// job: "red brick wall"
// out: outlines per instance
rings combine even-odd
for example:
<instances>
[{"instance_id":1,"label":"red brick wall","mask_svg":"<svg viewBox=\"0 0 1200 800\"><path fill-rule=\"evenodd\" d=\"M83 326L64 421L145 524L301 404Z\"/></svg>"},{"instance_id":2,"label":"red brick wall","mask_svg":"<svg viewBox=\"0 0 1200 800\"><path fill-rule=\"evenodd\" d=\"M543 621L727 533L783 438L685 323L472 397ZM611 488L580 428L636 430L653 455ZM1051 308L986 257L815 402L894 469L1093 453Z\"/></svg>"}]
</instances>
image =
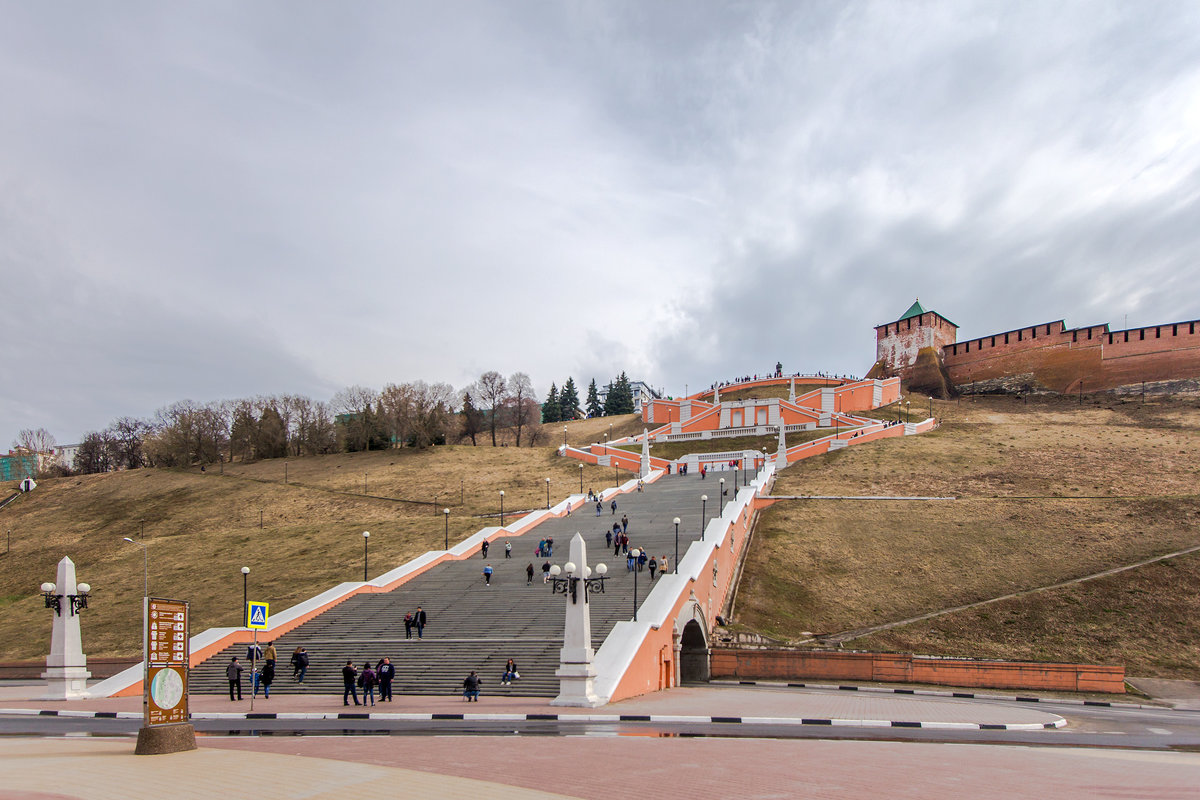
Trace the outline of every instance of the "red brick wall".
<instances>
[{"instance_id":1,"label":"red brick wall","mask_svg":"<svg viewBox=\"0 0 1200 800\"><path fill-rule=\"evenodd\" d=\"M1146 381L1158 381L1200 377L1200 322L1184 322L1110 333L1104 325L1066 331L1061 321L955 343L944 349L943 360L953 382L959 385L982 380L1032 373L1036 382L1051 390L1065 392L1078 390L1082 380L1084 391L1104 389Z\"/></svg>"},{"instance_id":2,"label":"red brick wall","mask_svg":"<svg viewBox=\"0 0 1200 800\"><path fill-rule=\"evenodd\" d=\"M713 648L711 659L712 678L760 679L793 681L814 680L892 682L984 688L1124 693L1124 667L1116 666L946 659L900 654Z\"/></svg>"},{"instance_id":3,"label":"red brick wall","mask_svg":"<svg viewBox=\"0 0 1200 800\"><path fill-rule=\"evenodd\" d=\"M877 327L877 346L876 361L885 364L887 374L900 375L916 361L919 349L926 347L942 348L955 342L956 327L936 313L928 312L919 316Z\"/></svg>"}]
</instances>

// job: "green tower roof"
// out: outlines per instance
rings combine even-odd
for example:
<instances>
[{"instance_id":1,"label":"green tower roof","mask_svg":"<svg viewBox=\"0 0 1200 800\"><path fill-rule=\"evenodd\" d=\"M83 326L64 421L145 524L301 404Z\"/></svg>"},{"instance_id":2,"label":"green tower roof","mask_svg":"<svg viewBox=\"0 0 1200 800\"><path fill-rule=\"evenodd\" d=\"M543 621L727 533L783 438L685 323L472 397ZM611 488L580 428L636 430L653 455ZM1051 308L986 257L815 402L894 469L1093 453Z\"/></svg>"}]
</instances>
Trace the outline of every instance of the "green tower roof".
<instances>
[{"instance_id":1,"label":"green tower roof","mask_svg":"<svg viewBox=\"0 0 1200 800\"><path fill-rule=\"evenodd\" d=\"M901 317L896 321L903 321L910 318L919 316L927 313L920 303L918 298Z\"/></svg>"}]
</instances>

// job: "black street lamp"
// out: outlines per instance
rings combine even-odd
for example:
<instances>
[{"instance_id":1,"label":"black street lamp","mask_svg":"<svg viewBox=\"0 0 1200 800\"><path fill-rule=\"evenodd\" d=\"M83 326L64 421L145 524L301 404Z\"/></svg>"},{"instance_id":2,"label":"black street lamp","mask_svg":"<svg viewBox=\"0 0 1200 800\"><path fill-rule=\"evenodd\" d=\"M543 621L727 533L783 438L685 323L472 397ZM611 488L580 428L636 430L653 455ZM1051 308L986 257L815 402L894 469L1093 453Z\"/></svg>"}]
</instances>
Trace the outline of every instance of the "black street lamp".
<instances>
[{"instance_id":1,"label":"black street lamp","mask_svg":"<svg viewBox=\"0 0 1200 800\"><path fill-rule=\"evenodd\" d=\"M607 567L603 562L597 565L595 571L598 577L591 577L592 568L584 566L584 576L580 577L574 574L578 566L569 560L561 567L553 565L548 572L551 577L552 594L562 594L570 596L572 604L578 603L578 585L581 581L584 586L584 602L588 603L588 597L592 592L605 593L604 581L606 580ZM559 576L565 573L565 578Z\"/></svg>"},{"instance_id":2,"label":"black street lamp","mask_svg":"<svg viewBox=\"0 0 1200 800\"><path fill-rule=\"evenodd\" d=\"M500 527L504 528L504 498L505 494L504 490L500 490L499 494L500 500L500 519L501 525Z\"/></svg>"},{"instance_id":3,"label":"black street lamp","mask_svg":"<svg viewBox=\"0 0 1200 800\"><path fill-rule=\"evenodd\" d=\"M448 525L450 512L449 508L444 508L443 511L445 522L445 542L444 549L448 551Z\"/></svg>"},{"instance_id":4,"label":"black street lamp","mask_svg":"<svg viewBox=\"0 0 1200 800\"><path fill-rule=\"evenodd\" d=\"M579 465L580 489L580 494L584 493L583 492L584 464L581 463Z\"/></svg>"},{"instance_id":5,"label":"black street lamp","mask_svg":"<svg viewBox=\"0 0 1200 800\"><path fill-rule=\"evenodd\" d=\"M362 533L364 544L364 582L368 581L368 544L370 533L366 531Z\"/></svg>"},{"instance_id":6,"label":"black street lamp","mask_svg":"<svg viewBox=\"0 0 1200 800\"><path fill-rule=\"evenodd\" d=\"M701 540L705 539L704 538L704 533L706 517L706 507L707 495L701 495L702 505L702 512L701 535Z\"/></svg>"},{"instance_id":7,"label":"black street lamp","mask_svg":"<svg viewBox=\"0 0 1200 800\"><path fill-rule=\"evenodd\" d=\"M550 508L550 488L551 480L548 476L545 480L546 486L546 505L548 511Z\"/></svg>"},{"instance_id":8,"label":"black street lamp","mask_svg":"<svg viewBox=\"0 0 1200 800\"><path fill-rule=\"evenodd\" d=\"M720 509L719 514L723 514L723 506L725 494L725 478L721 477L719 481L720 494L719 507Z\"/></svg>"},{"instance_id":9,"label":"black street lamp","mask_svg":"<svg viewBox=\"0 0 1200 800\"><path fill-rule=\"evenodd\" d=\"M243 576L243 619L245 619L246 611L248 607L248 575L251 569L247 566L244 566L240 569Z\"/></svg>"},{"instance_id":10,"label":"black street lamp","mask_svg":"<svg viewBox=\"0 0 1200 800\"><path fill-rule=\"evenodd\" d=\"M637 621L637 617L638 601L637 597L638 593L637 588L638 562L641 552L638 548L634 548L628 552L633 559L634 569L634 584L633 607L633 621Z\"/></svg>"},{"instance_id":11,"label":"black street lamp","mask_svg":"<svg viewBox=\"0 0 1200 800\"><path fill-rule=\"evenodd\" d=\"M675 517L673 521L675 529L675 549L674 553L675 559L674 563L677 571L678 567L679 555L678 556L679 541L678 537L679 531L679 526L681 521L679 517Z\"/></svg>"}]
</instances>

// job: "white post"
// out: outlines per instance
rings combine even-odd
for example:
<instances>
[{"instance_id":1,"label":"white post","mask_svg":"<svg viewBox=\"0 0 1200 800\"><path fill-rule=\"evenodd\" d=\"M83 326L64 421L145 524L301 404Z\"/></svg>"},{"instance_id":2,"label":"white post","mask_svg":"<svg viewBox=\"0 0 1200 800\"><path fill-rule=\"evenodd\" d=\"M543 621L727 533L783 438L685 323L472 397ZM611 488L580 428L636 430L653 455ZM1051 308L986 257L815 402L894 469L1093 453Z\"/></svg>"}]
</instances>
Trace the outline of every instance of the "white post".
<instances>
[{"instance_id":1,"label":"white post","mask_svg":"<svg viewBox=\"0 0 1200 800\"><path fill-rule=\"evenodd\" d=\"M777 451L775 458L775 465L777 469L782 470L788 466L788 462L786 450L785 433L785 426L782 418L779 424L779 435Z\"/></svg>"},{"instance_id":2,"label":"white post","mask_svg":"<svg viewBox=\"0 0 1200 800\"><path fill-rule=\"evenodd\" d=\"M82 650L79 616L73 609L70 595L79 595L74 564L69 557L63 557L57 567L57 579L54 593L60 595L60 611L53 616L51 651L46 660L47 669L40 676L48 681L48 694L39 699L56 700L77 699L87 697L86 682L92 675L86 668L86 658Z\"/></svg>"},{"instance_id":3,"label":"white post","mask_svg":"<svg viewBox=\"0 0 1200 800\"><path fill-rule=\"evenodd\" d=\"M789 403L795 404L796 400L795 383L795 377L793 376L790 381Z\"/></svg>"},{"instance_id":4,"label":"white post","mask_svg":"<svg viewBox=\"0 0 1200 800\"><path fill-rule=\"evenodd\" d=\"M570 543L570 560L575 566L576 571L573 576L581 581L576 585L573 599L571 589L567 591L565 609L564 644L560 651L560 666L555 674L560 680L560 693L550 704L556 706L596 708L604 703L594 692L595 669L593 664L594 652L591 646L590 611L587 591L581 580L589 574L586 564L586 547L582 536L577 531Z\"/></svg>"},{"instance_id":5,"label":"white post","mask_svg":"<svg viewBox=\"0 0 1200 800\"><path fill-rule=\"evenodd\" d=\"M644 428L643 433L643 445L640 464L640 477L645 478L648 476L651 470L649 448L648 430Z\"/></svg>"}]
</instances>

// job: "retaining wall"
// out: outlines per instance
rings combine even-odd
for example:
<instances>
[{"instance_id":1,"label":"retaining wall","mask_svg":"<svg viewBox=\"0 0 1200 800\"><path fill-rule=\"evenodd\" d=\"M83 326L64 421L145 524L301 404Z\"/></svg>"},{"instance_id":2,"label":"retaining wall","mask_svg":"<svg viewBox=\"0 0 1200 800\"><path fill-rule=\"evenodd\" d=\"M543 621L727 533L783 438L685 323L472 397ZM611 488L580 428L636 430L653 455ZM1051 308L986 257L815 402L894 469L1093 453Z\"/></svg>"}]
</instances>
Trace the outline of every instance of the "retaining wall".
<instances>
[{"instance_id":1,"label":"retaining wall","mask_svg":"<svg viewBox=\"0 0 1200 800\"><path fill-rule=\"evenodd\" d=\"M894 682L982 688L1124 693L1125 667L1119 666L950 659L903 654L724 648L714 648L711 657L711 673L714 678Z\"/></svg>"}]
</instances>

